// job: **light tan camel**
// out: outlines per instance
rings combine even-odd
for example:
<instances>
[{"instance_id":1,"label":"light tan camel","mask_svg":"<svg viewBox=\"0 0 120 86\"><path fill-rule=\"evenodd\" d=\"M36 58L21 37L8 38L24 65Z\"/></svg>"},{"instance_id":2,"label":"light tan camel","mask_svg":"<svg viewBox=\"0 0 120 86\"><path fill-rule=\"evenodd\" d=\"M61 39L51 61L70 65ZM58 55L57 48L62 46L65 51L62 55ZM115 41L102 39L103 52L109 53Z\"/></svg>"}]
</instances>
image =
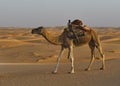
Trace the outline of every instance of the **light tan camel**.
<instances>
[{"instance_id":1,"label":"light tan camel","mask_svg":"<svg viewBox=\"0 0 120 86\"><path fill-rule=\"evenodd\" d=\"M81 46L85 44L88 44L91 50L91 60L89 65L87 69L85 70L90 70L91 66L92 65L95 58L94 56L95 54L95 50L94 52L95 47L98 49L102 58L102 67L100 68L101 70L105 69L105 64L104 60L105 58L103 54L101 44L98 36L96 32L92 29L89 31L85 31L84 34L85 34L84 36L80 36L79 39L80 40L78 43L77 39L73 39L68 36L72 34L71 33L68 29L69 28L70 29L71 27L69 26L70 24L67 26L69 27L65 29L64 30L60 36L55 37L53 36L49 33L48 33L44 27L40 27L32 29L32 34L37 34L41 35L49 42L56 45L61 45L61 49L59 54L57 58L57 61L55 69L53 72L53 73L57 73L59 63L61 56L62 55L65 48L67 48L69 50L68 53L68 58L70 59L71 63L71 69L70 73L74 73L74 64L73 51L73 47Z\"/></svg>"}]
</instances>

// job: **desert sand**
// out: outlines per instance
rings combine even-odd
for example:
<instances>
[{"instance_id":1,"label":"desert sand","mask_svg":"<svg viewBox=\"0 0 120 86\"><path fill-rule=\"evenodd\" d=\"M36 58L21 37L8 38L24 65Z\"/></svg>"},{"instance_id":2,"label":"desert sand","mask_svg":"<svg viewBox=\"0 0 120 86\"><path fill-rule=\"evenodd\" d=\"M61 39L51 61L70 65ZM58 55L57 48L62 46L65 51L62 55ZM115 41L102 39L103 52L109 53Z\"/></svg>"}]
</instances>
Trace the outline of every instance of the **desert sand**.
<instances>
[{"instance_id":1,"label":"desert sand","mask_svg":"<svg viewBox=\"0 0 120 86\"><path fill-rule=\"evenodd\" d=\"M99 58L100 57L97 50L96 51L96 59L92 68L90 71L84 71L84 69L88 66L90 59L90 50L87 44L81 47L74 48L75 68L75 74L69 74L70 68L70 62L67 58L67 49L65 52L62 57L60 62L60 66L57 74L52 74L53 68L54 70L56 58L60 50L60 46L53 45L47 42L42 36L36 35L32 35L31 32L31 28L27 28L7 27L1 27L0 30L0 86L120 86L120 67L119 69L120 61L120 28L108 27L100 27L94 28L97 32L101 40L103 49L104 52L106 57L105 59L106 65L106 69L104 70L99 70L101 66L101 62ZM47 27L47 30L52 34L56 36L62 33L64 27Z\"/></svg>"}]
</instances>

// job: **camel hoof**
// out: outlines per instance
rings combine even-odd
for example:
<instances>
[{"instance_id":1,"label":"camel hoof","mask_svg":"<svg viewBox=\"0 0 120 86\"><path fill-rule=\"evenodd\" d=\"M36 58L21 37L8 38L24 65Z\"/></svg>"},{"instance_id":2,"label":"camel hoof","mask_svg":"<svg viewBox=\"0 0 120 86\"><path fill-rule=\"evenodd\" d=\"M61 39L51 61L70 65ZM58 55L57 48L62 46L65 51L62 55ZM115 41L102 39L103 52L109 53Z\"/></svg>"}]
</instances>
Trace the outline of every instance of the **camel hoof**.
<instances>
[{"instance_id":1,"label":"camel hoof","mask_svg":"<svg viewBox=\"0 0 120 86\"><path fill-rule=\"evenodd\" d=\"M88 68L86 69L84 70L86 71L90 71L90 69Z\"/></svg>"},{"instance_id":2,"label":"camel hoof","mask_svg":"<svg viewBox=\"0 0 120 86\"><path fill-rule=\"evenodd\" d=\"M101 69L100 67L100 70L104 70L106 69L102 67Z\"/></svg>"},{"instance_id":3,"label":"camel hoof","mask_svg":"<svg viewBox=\"0 0 120 86\"><path fill-rule=\"evenodd\" d=\"M57 71L52 71L52 74L57 74Z\"/></svg>"},{"instance_id":4,"label":"camel hoof","mask_svg":"<svg viewBox=\"0 0 120 86\"><path fill-rule=\"evenodd\" d=\"M73 71L71 71L67 73L71 74L74 74L76 72Z\"/></svg>"}]
</instances>

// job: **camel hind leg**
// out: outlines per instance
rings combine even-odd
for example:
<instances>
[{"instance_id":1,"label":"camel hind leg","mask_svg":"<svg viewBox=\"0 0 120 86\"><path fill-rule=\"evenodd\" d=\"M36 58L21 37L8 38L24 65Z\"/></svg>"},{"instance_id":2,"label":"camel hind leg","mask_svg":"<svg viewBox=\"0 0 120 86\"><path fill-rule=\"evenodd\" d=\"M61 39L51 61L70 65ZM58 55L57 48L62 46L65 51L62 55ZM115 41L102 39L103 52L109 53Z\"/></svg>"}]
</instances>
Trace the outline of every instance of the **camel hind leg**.
<instances>
[{"instance_id":1,"label":"camel hind leg","mask_svg":"<svg viewBox=\"0 0 120 86\"><path fill-rule=\"evenodd\" d=\"M89 65L87 69L85 69L86 71L90 70L93 63L95 59L95 46L97 48L102 58L102 68L101 66L100 70L104 70L105 68L105 57L102 51L102 49L101 45L96 45L98 46L94 45L94 42L93 44L89 44L89 46L91 50L91 60Z\"/></svg>"},{"instance_id":2,"label":"camel hind leg","mask_svg":"<svg viewBox=\"0 0 120 86\"><path fill-rule=\"evenodd\" d=\"M90 70L93 63L95 59L95 44L93 43L89 43L89 46L91 50L91 60L89 65L87 69L84 70L89 71Z\"/></svg>"},{"instance_id":3,"label":"camel hind leg","mask_svg":"<svg viewBox=\"0 0 120 86\"><path fill-rule=\"evenodd\" d=\"M96 46L96 47L98 50L102 58L102 67L99 69L104 70L105 68L105 57L102 50L102 46L100 45Z\"/></svg>"},{"instance_id":4,"label":"camel hind leg","mask_svg":"<svg viewBox=\"0 0 120 86\"><path fill-rule=\"evenodd\" d=\"M97 34L94 30L91 30L92 37L89 43L89 45L91 49L91 53L92 59L88 68L89 70L90 68L90 67L94 60L94 49L91 48L94 47L95 49L95 46L98 50L102 58L102 68L99 69L103 69L101 70L105 69L105 57L103 53L101 43L99 38Z\"/></svg>"}]
</instances>

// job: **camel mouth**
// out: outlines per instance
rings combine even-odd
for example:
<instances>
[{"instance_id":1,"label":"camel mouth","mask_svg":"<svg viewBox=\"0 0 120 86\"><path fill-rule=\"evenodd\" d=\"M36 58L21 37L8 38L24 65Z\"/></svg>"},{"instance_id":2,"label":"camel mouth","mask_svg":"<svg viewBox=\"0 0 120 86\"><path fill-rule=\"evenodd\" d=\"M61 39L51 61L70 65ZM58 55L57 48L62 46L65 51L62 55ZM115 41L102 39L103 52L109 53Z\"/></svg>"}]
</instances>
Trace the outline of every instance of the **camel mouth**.
<instances>
[{"instance_id":1,"label":"camel mouth","mask_svg":"<svg viewBox=\"0 0 120 86\"><path fill-rule=\"evenodd\" d=\"M34 30L32 30L31 33L34 34Z\"/></svg>"},{"instance_id":2,"label":"camel mouth","mask_svg":"<svg viewBox=\"0 0 120 86\"><path fill-rule=\"evenodd\" d=\"M36 34L36 29L32 29L31 34Z\"/></svg>"}]
</instances>

